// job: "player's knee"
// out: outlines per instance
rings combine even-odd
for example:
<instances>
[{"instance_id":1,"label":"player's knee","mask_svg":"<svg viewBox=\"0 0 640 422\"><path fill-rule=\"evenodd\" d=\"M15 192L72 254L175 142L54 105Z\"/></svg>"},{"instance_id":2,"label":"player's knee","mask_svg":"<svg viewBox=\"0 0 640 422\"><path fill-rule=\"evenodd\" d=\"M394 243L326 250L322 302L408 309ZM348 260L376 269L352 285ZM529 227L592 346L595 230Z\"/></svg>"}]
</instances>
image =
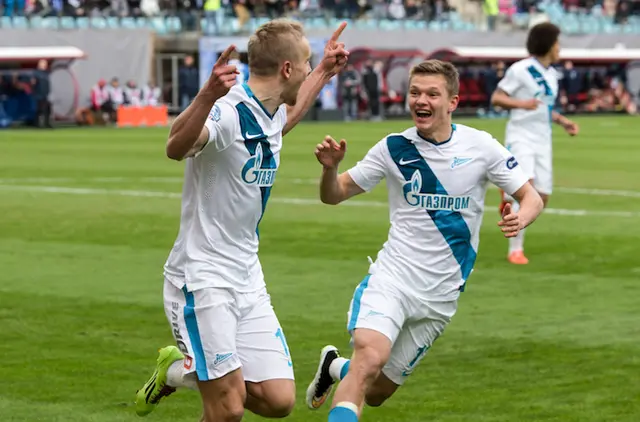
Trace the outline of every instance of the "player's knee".
<instances>
[{"instance_id":1,"label":"player's knee","mask_svg":"<svg viewBox=\"0 0 640 422\"><path fill-rule=\"evenodd\" d=\"M207 422L239 422L243 419L244 413L244 405L242 401L232 400L226 400L214 409L208 410L210 411L205 410L205 416L204 420Z\"/></svg>"},{"instance_id":2,"label":"player's knee","mask_svg":"<svg viewBox=\"0 0 640 422\"><path fill-rule=\"evenodd\" d=\"M295 394L282 394L275 397L269 404L271 411L271 418L284 418L290 415L293 410L295 406Z\"/></svg>"},{"instance_id":3,"label":"player's knee","mask_svg":"<svg viewBox=\"0 0 640 422\"><path fill-rule=\"evenodd\" d=\"M296 398L295 382L287 380L272 380L259 383L247 383L247 390L252 400L256 400L258 405L255 410L250 404L247 408L253 412L257 413L261 416L271 418L283 418L288 416L294 410Z\"/></svg>"},{"instance_id":4,"label":"player's knee","mask_svg":"<svg viewBox=\"0 0 640 422\"><path fill-rule=\"evenodd\" d=\"M375 347L366 346L358 349L354 358L351 363L350 368L353 368L360 372L363 378L373 378L377 377L386 362L382 354Z\"/></svg>"},{"instance_id":5,"label":"player's knee","mask_svg":"<svg viewBox=\"0 0 640 422\"><path fill-rule=\"evenodd\" d=\"M236 389L229 389L227 390L219 391L217 397L208 397L204 401L204 418L205 422L237 422L241 421L244 415L244 404L246 396L243 391L239 391Z\"/></svg>"}]
</instances>

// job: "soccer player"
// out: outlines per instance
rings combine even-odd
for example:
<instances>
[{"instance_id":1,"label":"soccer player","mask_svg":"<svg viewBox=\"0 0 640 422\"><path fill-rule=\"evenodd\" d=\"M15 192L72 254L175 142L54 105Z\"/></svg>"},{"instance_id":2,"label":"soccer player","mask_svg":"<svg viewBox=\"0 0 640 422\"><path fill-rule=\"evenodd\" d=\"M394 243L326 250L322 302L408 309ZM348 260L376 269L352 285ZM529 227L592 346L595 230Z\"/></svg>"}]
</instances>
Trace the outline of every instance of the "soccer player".
<instances>
[{"instance_id":1,"label":"soccer player","mask_svg":"<svg viewBox=\"0 0 640 422\"><path fill-rule=\"evenodd\" d=\"M282 328L273 310L258 256L258 225L263 216L280 161L283 136L297 124L315 101L322 87L346 65L348 53L338 39L346 24L340 26L326 45L323 60L310 74L310 46L299 23L286 20L274 20L263 25L250 37L248 48L250 80L242 85L235 85L237 69L227 63L234 46L222 53L209 78L194 100L172 125L166 149L167 156L176 160L186 159L179 233L164 268L164 306L178 347L169 346L160 350L155 371L136 396L136 413L141 416L151 413L161 398L182 387L199 390L203 401L205 422L241 421L245 409L264 417L283 417L291 413L295 400L294 377L291 358Z\"/></svg>"},{"instance_id":2,"label":"soccer player","mask_svg":"<svg viewBox=\"0 0 640 422\"><path fill-rule=\"evenodd\" d=\"M517 159L525 173L541 196L546 207L552 189L552 122L560 124L570 136L577 135L579 129L577 124L553 110L558 92L558 80L559 74L551 65L559 60L559 41L560 29L554 25L546 22L533 26L529 32L526 46L530 56L511 65L492 96L492 104L511 111L506 130L505 146ZM509 239L508 261L514 264L527 264L528 260L524 253L524 229L518 235ZM516 213L521 205L503 191L500 213L507 203L512 203L512 208Z\"/></svg>"},{"instance_id":3,"label":"soccer player","mask_svg":"<svg viewBox=\"0 0 640 422\"><path fill-rule=\"evenodd\" d=\"M317 409L324 403L334 383L340 380L328 418L330 422L356 422L364 404L378 406L391 396L418 364L450 321L457 309L457 301L474 266L478 246L484 199L488 182L493 182L520 201L520 212L514 213L508 205L498 225L506 237L511 237L533 222L542 209L542 201L513 156L488 133L465 126L452 124L451 115L458 105L459 75L453 64L429 59L414 67L410 75L409 99L410 111L415 125L401 133L389 135L373 146L356 166L338 175L338 166L346 152L346 141L338 143L329 137L316 147L316 157L323 167L320 189L322 203L338 204L356 195L369 191L386 177L391 223L388 239L370 266L368 274L356 288L349 310L347 327L352 337L354 350L351 361L341 357L334 345L322 348L317 372L307 391L306 401L309 408Z\"/></svg>"}]
</instances>

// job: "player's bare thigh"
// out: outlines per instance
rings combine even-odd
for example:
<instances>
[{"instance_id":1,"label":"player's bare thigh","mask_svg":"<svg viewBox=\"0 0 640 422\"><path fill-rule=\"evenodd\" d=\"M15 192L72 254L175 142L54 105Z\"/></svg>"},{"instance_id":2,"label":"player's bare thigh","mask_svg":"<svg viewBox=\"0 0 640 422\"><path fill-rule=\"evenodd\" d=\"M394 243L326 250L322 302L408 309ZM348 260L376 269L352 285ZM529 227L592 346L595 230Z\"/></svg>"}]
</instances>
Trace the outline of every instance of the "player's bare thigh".
<instances>
[{"instance_id":1,"label":"player's bare thigh","mask_svg":"<svg viewBox=\"0 0 640 422\"><path fill-rule=\"evenodd\" d=\"M282 327L271 304L269 295L264 291L244 295L242 300L246 299L251 310L240 320L236 341L238 353L243 366L243 371L247 393L245 408L258 415L269 418L282 418L289 415L295 405L295 384L292 363L288 344Z\"/></svg>"}]
</instances>

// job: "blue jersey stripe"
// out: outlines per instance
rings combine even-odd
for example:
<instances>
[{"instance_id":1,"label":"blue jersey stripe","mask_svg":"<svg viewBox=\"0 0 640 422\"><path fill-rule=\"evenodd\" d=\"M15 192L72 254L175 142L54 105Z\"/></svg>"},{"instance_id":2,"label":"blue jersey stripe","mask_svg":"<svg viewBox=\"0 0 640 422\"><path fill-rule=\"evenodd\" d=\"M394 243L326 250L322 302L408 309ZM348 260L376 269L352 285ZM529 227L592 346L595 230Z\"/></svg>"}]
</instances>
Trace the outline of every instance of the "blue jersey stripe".
<instances>
[{"instance_id":1,"label":"blue jersey stripe","mask_svg":"<svg viewBox=\"0 0 640 422\"><path fill-rule=\"evenodd\" d=\"M276 161L271 150L267 137L264 133L252 111L243 103L238 103L236 107L239 117L241 131L246 148L251 156L255 156L259 145L262 152L260 159L260 169L277 169ZM272 186L260 186L262 202L262 212L256 228L256 232L259 236L258 226L264 215L269 197L270 197ZM251 134L251 139L247 139L247 134Z\"/></svg>"},{"instance_id":2,"label":"blue jersey stripe","mask_svg":"<svg viewBox=\"0 0 640 422\"><path fill-rule=\"evenodd\" d=\"M451 249L456 260L460 266L462 277L465 282L472 271L477 255L471 243L471 233L467 224L460 212L447 210L427 210L427 212ZM428 164L411 141L402 136L388 136L387 143L391 157L407 182L411 180L415 172L419 170L422 180L421 193L430 194L449 195ZM408 182L404 189L411 189ZM464 285L459 289L464 292ZM408 164L400 164L401 160Z\"/></svg>"},{"instance_id":3,"label":"blue jersey stripe","mask_svg":"<svg viewBox=\"0 0 640 422\"><path fill-rule=\"evenodd\" d=\"M186 302L184 309L184 317L194 356L196 368L196 373L200 381L208 381L209 377L206 360L198 326L197 317L195 311L195 302L193 293L188 291L187 291L186 286L182 289L185 296Z\"/></svg>"},{"instance_id":4,"label":"blue jersey stripe","mask_svg":"<svg viewBox=\"0 0 640 422\"><path fill-rule=\"evenodd\" d=\"M544 95L553 99L553 101L555 104L555 96L553 92L547 82L545 78L539 71L535 66L532 65L527 68L527 70L530 74L538 85L544 90ZM549 104L547 104L550 124L552 121L552 115L554 108L554 104Z\"/></svg>"}]
</instances>

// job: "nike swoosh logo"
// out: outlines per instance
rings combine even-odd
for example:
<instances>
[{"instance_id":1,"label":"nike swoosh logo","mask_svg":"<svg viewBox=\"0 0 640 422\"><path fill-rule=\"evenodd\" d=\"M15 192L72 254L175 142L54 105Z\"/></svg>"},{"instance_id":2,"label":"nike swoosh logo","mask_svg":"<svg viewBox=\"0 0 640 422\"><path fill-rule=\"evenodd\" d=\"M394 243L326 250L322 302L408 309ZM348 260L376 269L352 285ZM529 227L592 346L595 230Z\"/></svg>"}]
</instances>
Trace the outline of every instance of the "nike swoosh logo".
<instances>
[{"instance_id":1,"label":"nike swoosh logo","mask_svg":"<svg viewBox=\"0 0 640 422\"><path fill-rule=\"evenodd\" d=\"M246 139L253 139L262 136L261 134L251 134L248 132L246 132L245 135Z\"/></svg>"},{"instance_id":2,"label":"nike swoosh logo","mask_svg":"<svg viewBox=\"0 0 640 422\"><path fill-rule=\"evenodd\" d=\"M419 159L415 159L406 161L402 158L399 160L399 164L401 165L405 165L419 161Z\"/></svg>"}]
</instances>

